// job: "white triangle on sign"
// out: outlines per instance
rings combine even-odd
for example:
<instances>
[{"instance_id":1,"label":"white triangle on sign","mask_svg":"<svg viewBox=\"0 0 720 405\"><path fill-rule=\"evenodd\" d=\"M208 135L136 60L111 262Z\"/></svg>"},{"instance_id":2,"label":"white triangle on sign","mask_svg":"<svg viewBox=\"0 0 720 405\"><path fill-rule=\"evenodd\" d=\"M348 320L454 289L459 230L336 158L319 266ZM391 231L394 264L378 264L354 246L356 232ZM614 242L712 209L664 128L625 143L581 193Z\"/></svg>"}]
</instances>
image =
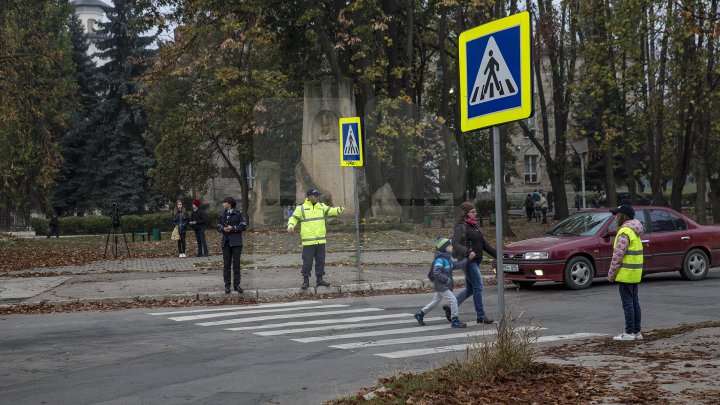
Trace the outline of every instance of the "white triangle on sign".
<instances>
[{"instance_id":1,"label":"white triangle on sign","mask_svg":"<svg viewBox=\"0 0 720 405\"><path fill-rule=\"evenodd\" d=\"M518 93L518 87L506 63L494 38L491 36L488 41L481 60L473 88L470 94L469 105L474 105L514 95Z\"/></svg>"},{"instance_id":2,"label":"white triangle on sign","mask_svg":"<svg viewBox=\"0 0 720 405\"><path fill-rule=\"evenodd\" d=\"M348 131L347 136L345 142L343 153L345 155L358 155L359 151L358 144L357 144L352 126L348 126Z\"/></svg>"}]
</instances>

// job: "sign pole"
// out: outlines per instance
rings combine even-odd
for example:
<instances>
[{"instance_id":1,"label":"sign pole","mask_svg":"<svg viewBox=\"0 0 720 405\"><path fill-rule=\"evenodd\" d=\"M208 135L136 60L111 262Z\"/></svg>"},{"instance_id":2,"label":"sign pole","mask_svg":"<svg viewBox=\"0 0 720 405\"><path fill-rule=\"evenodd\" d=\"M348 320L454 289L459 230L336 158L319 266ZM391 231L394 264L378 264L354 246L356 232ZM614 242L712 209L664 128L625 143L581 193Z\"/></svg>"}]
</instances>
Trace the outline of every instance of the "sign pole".
<instances>
[{"instance_id":1,"label":"sign pole","mask_svg":"<svg viewBox=\"0 0 720 405\"><path fill-rule=\"evenodd\" d=\"M584 211L587 207L586 206L585 187L584 166L585 166L584 159L584 153L580 153L581 173L582 196L582 207Z\"/></svg>"},{"instance_id":2,"label":"sign pole","mask_svg":"<svg viewBox=\"0 0 720 405\"><path fill-rule=\"evenodd\" d=\"M355 227L356 233L355 237L356 241L356 256L357 278L358 282L362 280L360 260L360 244L359 221L359 197L357 175L358 167L352 168L353 176L354 199L355 215Z\"/></svg>"},{"instance_id":3,"label":"sign pole","mask_svg":"<svg viewBox=\"0 0 720 405\"><path fill-rule=\"evenodd\" d=\"M500 148L500 131L497 125L492 127L494 151L494 166L495 188L495 210L496 240L496 249L497 253L496 264L496 275L498 291L498 311L499 317L503 322L505 313L504 290L503 248L503 218L502 195L502 170Z\"/></svg>"}]
</instances>

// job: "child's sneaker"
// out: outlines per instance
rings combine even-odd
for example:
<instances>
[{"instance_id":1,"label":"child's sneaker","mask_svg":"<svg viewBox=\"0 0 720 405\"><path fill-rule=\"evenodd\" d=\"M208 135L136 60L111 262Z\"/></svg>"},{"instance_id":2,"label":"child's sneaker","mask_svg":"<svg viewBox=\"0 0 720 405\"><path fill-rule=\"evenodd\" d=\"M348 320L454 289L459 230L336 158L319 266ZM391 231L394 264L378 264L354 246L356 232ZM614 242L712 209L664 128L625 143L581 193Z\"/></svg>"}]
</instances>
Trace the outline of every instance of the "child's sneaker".
<instances>
[{"instance_id":1,"label":"child's sneaker","mask_svg":"<svg viewBox=\"0 0 720 405\"><path fill-rule=\"evenodd\" d=\"M451 326L453 328L466 328L467 326L464 322L460 321L457 317L453 318L452 317Z\"/></svg>"},{"instance_id":2,"label":"child's sneaker","mask_svg":"<svg viewBox=\"0 0 720 405\"><path fill-rule=\"evenodd\" d=\"M614 337L613 336L613 340L618 341L634 341L636 338L635 334L629 334L624 332Z\"/></svg>"},{"instance_id":3,"label":"child's sneaker","mask_svg":"<svg viewBox=\"0 0 720 405\"><path fill-rule=\"evenodd\" d=\"M419 310L414 314L415 318L419 324L419 325L424 326L425 326L425 323L423 319L425 314L421 311L423 310Z\"/></svg>"},{"instance_id":4,"label":"child's sneaker","mask_svg":"<svg viewBox=\"0 0 720 405\"><path fill-rule=\"evenodd\" d=\"M450 322L452 321L451 314L451 310L449 306L448 305L444 305L442 308L445 313L446 319L447 317L448 322Z\"/></svg>"},{"instance_id":5,"label":"child's sneaker","mask_svg":"<svg viewBox=\"0 0 720 405\"><path fill-rule=\"evenodd\" d=\"M643 340L644 338L641 332L638 332L634 334L635 341L636 340Z\"/></svg>"}]
</instances>

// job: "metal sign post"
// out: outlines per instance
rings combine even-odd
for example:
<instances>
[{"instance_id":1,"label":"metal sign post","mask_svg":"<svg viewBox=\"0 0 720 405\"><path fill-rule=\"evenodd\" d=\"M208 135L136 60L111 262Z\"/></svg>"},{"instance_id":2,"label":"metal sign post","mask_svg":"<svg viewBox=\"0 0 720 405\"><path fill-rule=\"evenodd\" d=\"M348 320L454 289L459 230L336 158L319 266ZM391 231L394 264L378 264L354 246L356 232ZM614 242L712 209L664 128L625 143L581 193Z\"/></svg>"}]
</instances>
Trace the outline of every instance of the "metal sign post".
<instances>
[{"instance_id":1,"label":"metal sign post","mask_svg":"<svg viewBox=\"0 0 720 405\"><path fill-rule=\"evenodd\" d=\"M363 138L360 117L339 118L340 140L340 164L344 167L351 167L353 175L354 203L355 211L355 223L356 255L357 281L362 280L362 276L360 260L360 245L359 222L359 204L358 177L357 172L363 165L364 160L363 153Z\"/></svg>"},{"instance_id":2,"label":"metal sign post","mask_svg":"<svg viewBox=\"0 0 720 405\"><path fill-rule=\"evenodd\" d=\"M589 150L589 144L587 138L582 138L571 143L572 146L579 155L580 159L581 171L581 179L582 201L582 208L586 210L585 185L585 177L584 173L585 161L585 154L587 154Z\"/></svg>"},{"instance_id":3,"label":"metal sign post","mask_svg":"<svg viewBox=\"0 0 720 405\"><path fill-rule=\"evenodd\" d=\"M496 260L496 269L498 293L498 311L501 316L501 321L505 316L504 286L503 251L503 220L502 193L501 187L502 175L500 144L500 131L497 125L492 127L494 151L495 206L496 244L497 257Z\"/></svg>"},{"instance_id":4,"label":"metal sign post","mask_svg":"<svg viewBox=\"0 0 720 405\"><path fill-rule=\"evenodd\" d=\"M497 125L528 118L533 115L533 85L531 55L531 29L529 12L523 12L482 25L461 33L459 39L460 124L463 132L492 127L494 156L494 176L495 198L498 302L499 318L504 319L505 314L504 295L503 243L502 227L504 207L502 203L502 171L500 147L500 132Z\"/></svg>"}]
</instances>

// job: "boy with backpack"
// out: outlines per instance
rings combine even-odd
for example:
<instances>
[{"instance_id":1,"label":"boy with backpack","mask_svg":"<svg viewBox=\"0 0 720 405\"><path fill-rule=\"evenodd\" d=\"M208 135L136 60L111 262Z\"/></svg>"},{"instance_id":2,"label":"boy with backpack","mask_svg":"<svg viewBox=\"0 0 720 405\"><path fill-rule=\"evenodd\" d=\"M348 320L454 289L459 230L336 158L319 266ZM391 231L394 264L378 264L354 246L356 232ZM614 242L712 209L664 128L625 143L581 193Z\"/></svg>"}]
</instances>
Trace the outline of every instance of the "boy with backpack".
<instances>
[{"instance_id":1,"label":"boy with backpack","mask_svg":"<svg viewBox=\"0 0 720 405\"><path fill-rule=\"evenodd\" d=\"M431 302L415 313L415 318L421 326L425 325L423 318L432 309L439 304L442 297L449 303L451 314L451 327L456 328L464 328L468 326L458 318L458 308L457 301L452 292L453 284L452 273L454 268L461 268L467 265L468 261L474 259L475 253L472 251L468 257L460 261L453 261L451 257L453 249L451 240L446 238L438 238L436 245L437 251L431 268L428 274L428 278L433 281L435 292L434 296Z\"/></svg>"}]
</instances>

